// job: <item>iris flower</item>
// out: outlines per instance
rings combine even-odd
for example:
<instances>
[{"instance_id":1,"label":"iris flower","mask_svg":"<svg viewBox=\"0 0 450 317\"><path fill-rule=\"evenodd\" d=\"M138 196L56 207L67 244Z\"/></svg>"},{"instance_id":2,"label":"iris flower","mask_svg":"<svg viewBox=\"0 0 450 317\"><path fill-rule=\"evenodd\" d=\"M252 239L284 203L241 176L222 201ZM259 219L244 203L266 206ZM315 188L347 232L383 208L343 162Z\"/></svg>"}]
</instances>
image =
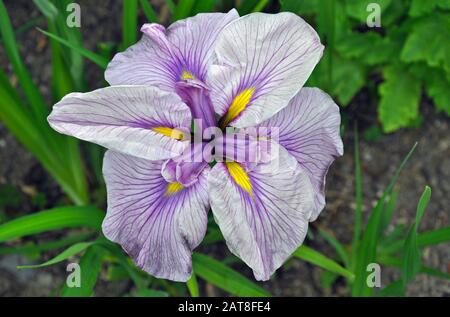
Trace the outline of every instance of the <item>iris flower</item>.
<instances>
[{"instance_id":1,"label":"iris flower","mask_svg":"<svg viewBox=\"0 0 450 317\"><path fill-rule=\"evenodd\" d=\"M200 244L207 230L208 211L211 210L230 250L251 267L257 280L268 280L273 272L302 244L310 221L315 220L325 205L324 190L327 170L335 158L344 152L339 134L340 118L338 107L327 94L316 88L301 88L322 56L323 47L317 34L304 20L292 13L267 14L255 13L240 17L235 9L227 13L200 14L177 22L166 28L157 24L142 25L143 38L139 42L114 57L107 68L105 76L111 86L86 93L70 93L54 106L48 120L55 130L108 148L104 159L103 172L107 188L107 212L103 225L103 232L107 238L120 244L139 267L155 277L185 282L192 273L191 253ZM240 144L229 131L229 127L235 128L234 135L253 127L256 143L265 140L274 143L270 134L277 129L278 155L256 163L226 156L225 161L189 160L193 153L202 152L208 140L204 136L195 144L192 136L206 131L208 127L217 127L225 133L214 141L236 147ZM193 119L201 124L191 132ZM258 132L263 126L268 132L264 137Z\"/></svg>"}]
</instances>

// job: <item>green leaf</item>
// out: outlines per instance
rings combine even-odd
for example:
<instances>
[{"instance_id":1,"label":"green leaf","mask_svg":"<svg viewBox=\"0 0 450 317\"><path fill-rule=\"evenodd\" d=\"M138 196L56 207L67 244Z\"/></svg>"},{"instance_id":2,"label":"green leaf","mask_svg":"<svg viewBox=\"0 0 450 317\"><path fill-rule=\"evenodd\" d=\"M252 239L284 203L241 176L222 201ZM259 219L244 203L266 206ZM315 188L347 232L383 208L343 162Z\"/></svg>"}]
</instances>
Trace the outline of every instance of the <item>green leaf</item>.
<instances>
[{"instance_id":1,"label":"green leaf","mask_svg":"<svg viewBox=\"0 0 450 317\"><path fill-rule=\"evenodd\" d=\"M154 23L160 23L158 18L150 3L149 4L149 0L139 0L140 4L141 7L148 21Z\"/></svg>"},{"instance_id":2,"label":"green leaf","mask_svg":"<svg viewBox=\"0 0 450 317\"><path fill-rule=\"evenodd\" d=\"M173 22L189 17L191 12L193 9L195 5L196 0L179 0L177 5L176 6L172 16L172 22Z\"/></svg>"},{"instance_id":3,"label":"green leaf","mask_svg":"<svg viewBox=\"0 0 450 317\"><path fill-rule=\"evenodd\" d=\"M380 33L372 32L361 33L353 32L341 38L337 41L336 46L337 51L345 57L351 59L357 59L361 62L370 66L385 63L391 63L397 56L401 48L400 43L394 41L389 37L381 37Z\"/></svg>"},{"instance_id":4,"label":"green leaf","mask_svg":"<svg viewBox=\"0 0 450 317\"><path fill-rule=\"evenodd\" d=\"M6 52L15 74L17 75L19 82L31 107L32 112L37 120L44 122L48 114L47 106L38 88L35 84L20 57L19 52L9 17L5 6L4 5L3 0L0 0L0 33L3 39Z\"/></svg>"},{"instance_id":5,"label":"green leaf","mask_svg":"<svg viewBox=\"0 0 450 317\"><path fill-rule=\"evenodd\" d=\"M122 40L121 49L123 50L136 43L137 39L137 22L138 0L124 0L123 3L122 29Z\"/></svg>"},{"instance_id":6,"label":"green leaf","mask_svg":"<svg viewBox=\"0 0 450 317\"><path fill-rule=\"evenodd\" d=\"M222 263L205 255L197 253L193 253L193 268L197 275L208 282L236 296L252 296L250 297L271 296L268 292L245 277Z\"/></svg>"},{"instance_id":7,"label":"green leaf","mask_svg":"<svg viewBox=\"0 0 450 317\"><path fill-rule=\"evenodd\" d=\"M304 0L280 0L280 3L281 7L280 11L287 11L295 13L301 16L306 15L311 15L317 12L317 7L318 2L316 1Z\"/></svg>"},{"instance_id":8,"label":"green leaf","mask_svg":"<svg viewBox=\"0 0 450 317\"><path fill-rule=\"evenodd\" d=\"M353 273L348 270L344 268L333 260L318 252L308 247L303 245L294 252L293 255L298 258L311 263L331 272L338 274L343 276L353 282L354 277L355 277Z\"/></svg>"},{"instance_id":9,"label":"green leaf","mask_svg":"<svg viewBox=\"0 0 450 317\"><path fill-rule=\"evenodd\" d=\"M204 12L213 12L216 4L216 1L214 0L203 0L201 1L196 1L196 3L194 7L191 15L193 15Z\"/></svg>"},{"instance_id":10,"label":"green leaf","mask_svg":"<svg viewBox=\"0 0 450 317\"><path fill-rule=\"evenodd\" d=\"M58 255L50 260L41 264L35 265L31 265L19 266L16 268L21 269L31 269L40 268L56 264L61 262L85 250L89 247L96 242L81 242L74 245L73 245Z\"/></svg>"},{"instance_id":11,"label":"green leaf","mask_svg":"<svg viewBox=\"0 0 450 317\"><path fill-rule=\"evenodd\" d=\"M446 114L450 116L450 80L446 76L445 72L439 69L433 68L428 67L427 72L424 78L425 85L428 96L432 98L437 110L445 112Z\"/></svg>"},{"instance_id":12,"label":"green leaf","mask_svg":"<svg viewBox=\"0 0 450 317\"><path fill-rule=\"evenodd\" d=\"M382 212L386 198L391 192L407 162L417 146L416 142L403 160L376 205L373 209L368 221L361 241L358 247L355 268L355 280L352 286L352 296L368 296L373 293L373 289L368 287L366 283L367 271L367 264L376 262L378 242L381 237L380 232L380 227L382 219Z\"/></svg>"},{"instance_id":13,"label":"green leaf","mask_svg":"<svg viewBox=\"0 0 450 317\"><path fill-rule=\"evenodd\" d=\"M140 289L133 293L133 296L138 297L168 297L169 295L169 294L163 291L156 290L152 289Z\"/></svg>"},{"instance_id":14,"label":"green leaf","mask_svg":"<svg viewBox=\"0 0 450 317\"><path fill-rule=\"evenodd\" d=\"M418 246L417 239L417 231L424 213L426 207L430 199L431 195L431 190L427 185L419 201L416 214L416 218L415 222L411 227L406 238L404 246L404 250L402 266L402 284L404 289L406 289L407 284L413 279L420 270L421 266L421 254Z\"/></svg>"},{"instance_id":15,"label":"green leaf","mask_svg":"<svg viewBox=\"0 0 450 317\"><path fill-rule=\"evenodd\" d=\"M356 19L360 22L366 23L367 18L372 11L368 11L368 5L375 2L371 0L346 0L345 5L346 3L346 10L348 15ZM381 19L383 16L383 12L391 5L391 0L377 0L375 3L379 5L381 10ZM383 23L383 20L380 21Z\"/></svg>"},{"instance_id":16,"label":"green leaf","mask_svg":"<svg viewBox=\"0 0 450 317\"><path fill-rule=\"evenodd\" d=\"M343 263L345 267L349 267L350 261L349 257L345 248L333 235L332 233L328 233L328 232L322 229L318 229L320 234L335 250L340 259Z\"/></svg>"},{"instance_id":17,"label":"green leaf","mask_svg":"<svg viewBox=\"0 0 450 317\"><path fill-rule=\"evenodd\" d=\"M93 244L89 247L81 258L79 265L80 267L80 279L81 283L80 287L73 287L71 288L67 286L67 283L64 284L64 287L61 293L61 297L85 297L93 295L94 288L100 275L102 263L105 254L105 250L98 245Z\"/></svg>"},{"instance_id":18,"label":"green leaf","mask_svg":"<svg viewBox=\"0 0 450 317\"><path fill-rule=\"evenodd\" d=\"M35 244L33 241L29 244L19 246L9 247L0 247L0 255L21 254L32 254L39 253L56 249L62 248L85 240L93 235L93 232L86 232L88 233L75 234L59 240L43 243Z\"/></svg>"},{"instance_id":19,"label":"green leaf","mask_svg":"<svg viewBox=\"0 0 450 317\"><path fill-rule=\"evenodd\" d=\"M401 60L408 63L413 62L425 61L429 66L442 68L448 73L450 73L450 41L448 40L450 37L450 14L438 13L437 12L432 15L419 19L412 25L412 30L407 38L406 42L401 53Z\"/></svg>"},{"instance_id":20,"label":"green leaf","mask_svg":"<svg viewBox=\"0 0 450 317\"><path fill-rule=\"evenodd\" d=\"M425 0L427 1L419 0L412 0L409 12L409 15L415 17L426 15L433 12L434 11L439 8L446 9L450 9L450 0Z\"/></svg>"},{"instance_id":21,"label":"green leaf","mask_svg":"<svg viewBox=\"0 0 450 317\"><path fill-rule=\"evenodd\" d=\"M196 272L192 272L191 278L186 282L189 292L191 296L192 297L199 297L199 290L197 280L195 273Z\"/></svg>"},{"instance_id":22,"label":"green leaf","mask_svg":"<svg viewBox=\"0 0 450 317\"><path fill-rule=\"evenodd\" d=\"M33 1L35 4L40 10L44 15L47 18L51 20L55 20L58 14L58 11L51 1L47 0L33 0Z\"/></svg>"},{"instance_id":23,"label":"green leaf","mask_svg":"<svg viewBox=\"0 0 450 317\"><path fill-rule=\"evenodd\" d=\"M92 206L74 206L72 207L61 207L39 212L29 215L21 217L0 225L0 242L16 239L22 237L53 230L78 227L87 227L100 230L102 221L105 215L103 212Z\"/></svg>"},{"instance_id":24,"label":"green leaf","mask_svg":"<svg viewBox=\"0 0 450 317\"><path fill-rule=\"evenodd\" d=\"M419 80L404 67L400 65L392 65L384 68L384 77L385 81L379 86L379 91L381 98L378 108L378 116L383 125L384 132L392 132L400 128L408 126L412 121L418 117L419 113L418 111L421 94L421 85Z\"/></svg>"},{"instance_id":25,"label":"green leaf","mask_svg":"<svg viewBox=\"0 0 450 317\"><path fill-rule=\"evenodd\" d=\"M356 125L355 124L354 135L355 139L354 152L355 176L355 203L356 203L354 219L354 228L352 244L351 267L353 271L355 269L357 253L359 246L361 233L362 219L362 203L363 199L362 188L362 178L360 158L359 141L359 137Z\"/></svg>"},{"instance_id":26,"label":"green leaf","mask_svg":"<svg viewBox=\"0 0 450 317\"><path fill-rule=\"evenodd\" d=\"M99 55L84 48L73 43L67 41L56 35L38 28L39 31L51 38L72 49L77 51L82 55L90 60L102 68L105 69L108 64L108 60L105 58Z\"/></svg>"},{"instance_id":27,"label":"green leaf","mask_svg":"<svg viewBox=\"0 0 450 317\"><path fill-rule=\"evenodd\" d=\"M382 217L380 227L380 235L381 233L382 235L389 225L392 219L393 213L394 213L397 200L399 192L398 190L394 190L388 202L385 207L384 209L383 207Z\"/></svg>"}]
</instances>

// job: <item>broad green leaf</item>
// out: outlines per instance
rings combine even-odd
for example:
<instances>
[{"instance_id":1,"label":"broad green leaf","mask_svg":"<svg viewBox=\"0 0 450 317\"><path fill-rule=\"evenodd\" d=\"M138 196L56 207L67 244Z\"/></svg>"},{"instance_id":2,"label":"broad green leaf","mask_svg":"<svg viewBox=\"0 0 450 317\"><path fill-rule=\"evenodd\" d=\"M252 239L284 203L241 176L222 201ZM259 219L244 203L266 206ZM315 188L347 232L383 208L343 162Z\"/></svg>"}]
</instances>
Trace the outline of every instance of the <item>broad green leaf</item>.
<instances>
[{"instance_id":1,"label":"broad green leaf","mask_svg":"<svg viewBox=\"0 0 450 317\"><path fill-rule=\"evenodd\" d=\"M409 12L409 16L410 15L414 17L421 16L431 13L435 10L439 8L444 9L450 9L450 0L412 0Z\"/></svg>"},{"instance_id":2,"label":"broad green leaf","mask_svg":"<svg viewBox=\"0 0 450 317\"><path fill-rule=\"evenodd\" d=\"M124 0L122 8L123 12L122 19L122 40L121 49L123 50L136 43L137 39L137 18L138 0Z\"/></svg>"},{"instance_id":3,"label":"broad green leaf","mask_svg":"<svg viewBox=\"0 0 450 317\"><path fill-rule=\"evenodd\" d=\"M19 266L16 268L21 269L31 269L40 268L56 264L61 262L85 250L89 247L94 243L96 242L80 242L70 247L50 260L41 264L35 265L31 265Z\"/></svg>"},{"instance_id":4,"label":"broad green leaf","mask_svg":"<svg viewBox=\"0 0 450 317\"><path fill-rule=\"evenodd\" d=\"M382 219L382 212L386 198L392 191L403 169L417 146L416 142L403 160L374 208L369 218L360 243L358 246L355 268L355 280L352 286L352 296L370 296L373 292L372 288L367 287L366 281L367 273L367 264L376 262L376 259L378 244L380 237L380 227Z\"/></svg>"},{"instance_id":5,"label":"broad green leaf","mask_svg":"<svg viewBox=\"0 0 450 317\"><path fill-rule=\"evenodd\" d=\"M381 37L381 35L375 32L358 33L352 32L336 41L336 50L345 57L352 59L352 58L371 66L384 63L391 63L397 56L401 48L401 44L396 41L392 41L390 37Z\"/></svg>"},{"instance_id":6,"label":"broad green leaf","mask_svg":"<svg viewBox=\"0 0 450 317\"><path fill-rule=\"evenodd\" d=\"M378 108L378 116L383 125L384 132L392 132L400 128L409 126L410 122L418 117L419 113L419 103L421 95L421 82L403 66L399 65L391 65L384 68L384 81L379 87L379 91L381 98Z\"/></svg>"},{"instance_id":7,"label":"broad green leaf","mask_svg":"<svg viewBox=\"0 0 450 317\"><path fill-rule=\"evenodd\" d=\"M195 274L210 283L236 296L248 296L252 297L271 296L268 292L245 277L222 263L221 262L202 254L194 253L192 258L193 262L193 267Z\"/></svg>"},{"instance_id":8,"label":"broad green leaf","mask_svg":"<svg viewBox=\"0 0 450 317\"><path fill-rule=\"evenodd\" d=\"M78 227L87 227L99 230L101 229L101 224L105 214L94 206L74 206L72 207L60 207L35 213L15 219L0 225L0 242L16 239L22 237L53 230Z\"/></svg>"},{"instance_id":9,"label":"broad green leaf","mask_svg":"<svg viewBox=\"0 0 450 317\"><path fill-rule=\"evenodd\" d=\"M79 263L80 269L80 279L81 283L80 287L73 287L71 288L67 286L66 282L61 293L61 297L85 297L92 296L94 289L101 271L102 262L105 254L105 250L101 246L94 244L89 247L81 258Z\"/></svg>"},{"instance_id":10,"label":"broad green leaf","mask_svg":"<svg viewBox=\"0 0 450 317\"><path fill-rule=\"evenodd\" d=\"M189 292L191 296L192 297L199 297L199 290L197 280L195 273L196 272L192 272L191 278L186 282Z\"/></svg>"},{"instance_id":11,"label":"broad green leaf","mask_svg":"<svg viewBox=\"0 0 450 317\"><path fill-rule=\"evenodd\" d=\"M382 16L383 18L383 13L391 5L391 0L378 0L375 2L371 0L346 0L345 5L346 3L346 10L348 15L356 19L360 22L366 23L367 18L372 11L368 10L370 4L374 3L380 6L381 14L381 24L383 23Z\"/></svg>"},{"instance_id":12,"label":"broad green leaf","mask_svg":"<svg viewBox=\"0 0 450 317\"><path fill-rule=\"evenodd\" d=\"M407 38L401 53L401 59L406 63L425 61L430 67L439 67L444 69L450 74L450 41L448 40L450 37L450 14L440 13L437 12L432 15L419 19L412 24L412 30Z\"/></svg>"},{"instance_id":13,"label":"broad green leaf","mask_svg":"<svg viewBox=\"0 0 450 317\"><path fill-rule=\"evenodd\" d=\"M72 49L77 51L82 55L90 60L102 68L105 69L108 64L108 60L105 58L99 55L84 48L61 38L56 35L38 28L38 30L49 37L54 39L64 45Z\"/></svg>"},{"instance_id":14,"label":"broad green leaf","mask_svg":"<svg viewBox=\"0 0 450 317\"><path fill-rule=\"evenodd\" d=\"M427 73L423 79L424 79L425 86L428 96L432 98L437 110L445 112L446 114L450 116L450 80L446 78L446 73L442 70L428 67Z\"/></svg>"},{"instance_id":15,"label":"broad green leaf","mask_svg":"<svg viewBox=\"0 0 450 317\"><path fill-rule=\"evenodd\" d=\"M354 277L355 277L353 273L348 270L344 268L333 260L318 252L308 247L303 245L294 252L293 255L298 258L311 263L331 272L338 274L343 276L353 282Z\"/></svg>"},{"instance_id":16,"label":"broad green leaf","mask_svg":"<svg viewBox=\"0 0 450 317\"><path fill-rule=\"evenodd\" d=\"M417 239L418 234L417 231L424 213L426 207L430 199L431 195L431 190L427 185L419 201L416 214L416 219L414 223L411 227L408 233L407 237L405 241L402 265L402 278L403 288L406 289L407 284L413 279L420 270L421 264L421 253L418 246Z\"/></svg>"}]
</instances>

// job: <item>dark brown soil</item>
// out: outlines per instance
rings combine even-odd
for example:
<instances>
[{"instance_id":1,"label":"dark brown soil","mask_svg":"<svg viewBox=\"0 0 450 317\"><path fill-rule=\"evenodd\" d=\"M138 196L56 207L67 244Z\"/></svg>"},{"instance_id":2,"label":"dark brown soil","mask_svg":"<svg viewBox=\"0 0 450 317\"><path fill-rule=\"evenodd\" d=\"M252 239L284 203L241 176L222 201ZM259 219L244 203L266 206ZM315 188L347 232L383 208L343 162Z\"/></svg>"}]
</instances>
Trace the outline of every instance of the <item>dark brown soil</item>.
<instances>
[{"instance_id":1,"label":"dark brown soil","mask_svg":"<svg viewBox=\"0 0 450 317\"><path fill-rule=\"evenodd\" d=\"M424 116L424 123L420 128L404 130L388 135L381 136L377 142L361 141L361 154L363 174L364 208L365 218L373 206L400 162L415 142L419 142L418 148L401 176L398 186L400 193L395 218L395 224L410 224L414 217L418 200L425 185L432 186L432 197L420 230L428 230L450 225L450 119L442 114L435 113L435 109L427 100L423 100L421 110ZM20 198L20 206L6 206L3 217L11 218L38 210L42 207L49 207L62 197L60 189L29 152L0 124L0 186L11 186ZM339 240L348 243L352 240L354 205L354 181L353 140L352 131L346 131L344 137L345 155L336 161L329 171L327 189L327 206L313 226L319 226L334 233ZM24 256L0 256L0 296L54 296L66 275L64 264L41 270L17 270L15 266L31 262ZM277 272L275 278L262 285L278 296L343 296L349 294L341 280L331 289L321 288L322 270L302 261L292 260ZM120 18L121 6L119 1L79 1L82 8L82 30L86 47L93 50L99 42L117 41L120 37ZM50 58L48 40L35 29L31 28L17 36L22 56L45 97L50 105ZM420 274L408 287L408 296L450 296L450 282ZM349 108L342 110L352 121L357 118L361 129L376 120L375 105L369 104L362 91ZM31 1L5 1L13 24L17 27L40 15ZM446 272L450 265L450 243L430 247L425 250L423 260L425 264ZM85 66L90 90L103 86L103 73L98 67L87 61ZM104 296L121 295L128 286L121 283L109 283L101 280L95 294ZM306 243L329 256L334 256L333 251L318 234ZM398 271L382 267L383 286L398 276ZM8 70L12 83L16 82L2 47L0 47L0 66ZM207 249L220 257L229 253L223 244ZM222 292L209 285L202 285L206 295L218 295ZM44 192L45 201L38 203L32 197ZM244 274L251 276L249 269L241 265L236 265ZM47 235L41 239L50 240L59 237L56 233L54 237ZM46 29L45 21L40 21L37 25ZM0 221L2 218L2 206L0 206ZM53 254L46 254L46 259Z\"/></svg>"}]
</instances>

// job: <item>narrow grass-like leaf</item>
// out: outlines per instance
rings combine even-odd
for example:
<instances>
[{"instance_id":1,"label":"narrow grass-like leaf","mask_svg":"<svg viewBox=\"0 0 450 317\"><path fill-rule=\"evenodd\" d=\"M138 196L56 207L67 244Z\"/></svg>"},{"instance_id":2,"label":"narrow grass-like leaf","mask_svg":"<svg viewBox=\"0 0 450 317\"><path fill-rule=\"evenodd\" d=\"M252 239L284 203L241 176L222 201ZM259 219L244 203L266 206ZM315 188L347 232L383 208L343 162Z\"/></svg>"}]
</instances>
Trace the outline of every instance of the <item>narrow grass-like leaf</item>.
<instances>
[{"instance_id":1,"label":"narrow grass-like leaf","mask_svg":"<svg viewBox=\"0 0 450 317\"><path fill-rule=\"evenodd\" d=\"M337 263L333 260L318 252L308 247L303 245L294 252L293 255L298 258L311 263L331 272L338 274L346 278L351 281L355 278L354 274Z\"/></svg>"},{"instance_id":2,"label":"narrow grass-like leaf","mask_svg":"<svg viewBox=\"0 0 450 317\"><path fill-rule=\"evenodd\" d=\"M337 254L341 260L344 264L344 266L348 268L350 264L350 261L349 256L343 245L330 233L322 229L319 229L319 232L322 237L334 248Z\"/></svg>"},{"instance_id":3,"label":"narrow grass-like leaf","mask_svg":"<svg viewBox=\"0 0 450 317\"><path fill-rule=\"evenodd\" d=\"M383 209L381 222L380 227L380 234L383 234L389 225L392 219L393 213L394 213L397 200L399 192L398 190L394 190L391 195L384 209Z\"/></svg>"},{"instance_id":4,"label":"narrow grass-like leaf","mask_svg":"<svg viewBox=\"0 0 450 317\"><path fill-rule=\"evenodd\" d=\"M60 292L62 297L86 297L92 295L99 276L100 274L102 262L105 254L105 250L98 245L93 244L89 247L81 258L79 265L80 265L80 277L81 283L80 287L68 287L66 282L64 285L64 289Z\"/></svg>"},{"instance_id":5,"label":"narrow grass-like leaf","mask_svg":"<svg viewBox=\"0 0 450 317\"><path fill-rule=\"evenodd\" d=\"M193 297L199 297L199 290L197 280L195 273L196 272L192 272L191 278L186 282L187 287L192 298Z\"/></svg>"},{"instance_id":6,"label":"narrow grass-like leaf","mask_svg":"<svg viewBox=\"0 0 450 317\"><path fill-rule=\"evenodd\" d=\"M154 10L149 2L149 0L139 0L140 4L141 7L148 21L154 23L160 23L158 18Z\"/></svg>"},{"instance_id":7,"label":"narrow grass-like leaf","mask_svg":"<svg viewBox=\"0 0 450 317\"><path fill-rule=\"evenodd\" d=\"M194 8L196 1L194 0L179 0L177 5L176 6L172 16L172 22L174 22L178 20L186 18L191 15L191 12Z\"/></svg>"},{"instance_id":8,"label":"narrow grass-like leaf","mask_svg":"<svg viewBox=\"0 0 450 317\"><path fill-rule=\"evenodd\" d=\"M16 268L21 269L31 269L40 268L56 264L61 262L85 250L89 247L96 242L81 242L71 246L55 257L48 261L41 264L35 265L31 265L19 266Z\"/></svg>"},{"instance_id":9,"label":"narrow grass-like leaf","mask_svg":"<svg viewBox=\"0 0 450 317\"><path fill-rule=\"evenodd\" d=\"M138 4L137 0L124 0L123 2L122 33L122 40L121 49L123 50L136 43L137 39L137 14Z\"/></svg>"},{"instance_id":10,"label":"narrow grass-like leaf","mask_svg":"<svg viewBox=\"0 0 450 317\"><path fill-rule=\"evenodd\" d=\"M57 249L61 248L66 247L73 244L84 241L89 238L93 236L94 232L85 232L87 233L74 234L65 238L55 241L37 244L25 245L10 247L0 247L0 255L21 254L27 254L38 253Z\"/></svg>"},{"instance_id":11,"label":"narrow grass-like leaf","mask_svg":"<svg viewBox=\"0 0 450 317\"><path fill-rule=\"evenodd\" d=\"M378 243L380 236L380 228L382 217L381 218L386 198L391 192L407 162L416 148L417 142L405 157L396 171L392 179L374 208L370 216L363 235L362 240L358 247L355 269L355 280L352 287L352 296L369 296L373 293L373 289L367 286L366 282L367 272L367 265L370 263L376 262L376 258Z\"/></svg>"},{"instance_id":12,"label":"narrow grass-like leaf","mask_svg":"<svg viewBox=\"0 0 450 317\"><path fill-rule=\"evenodd\" d=\"M359 138L357 130L355 125L354 132L354 143L355 141L354 150L355 178L355 201L356 207L355 206L354 224L354 230L353 234L352 247L351 265L353 272L356 265L356 261L357 253L360 241L361 232L362 214L362 177L360 159L359 142Z\"/></svg>"},{"instance_id":13,"label":"narrow grass-like leaf","mask_svg":"<svg viewBox=\"0 0 450 317\"><path fill-rule=\"evenodd\" d=\"M40 10L44 15L47 18L53 20L55 20L58 14L58 11L51 1L47 0L33 0L34 3Z\"/></svg>"},{"instance_id":14,"label":"narrow grass-like leaf","mask_svg":"<svg viewBox=\"0 0 450 317\"><path fill-rule=\"evenodd\" d=\"M406 289L407 283L412 280L419 271L421 266L421 253L417 241L417 231L424 213L426 207L430 199L431 195L431 191L430 187L426 186L424 191L419 201L416 214L416 221L411 227L409 231L404 245L404 249L402 267L402 278L403 288Z\"/></svg>"},{"instance_id":15,"label":"narrow grass-like leaf","mask_svg":"<svg viewBox=\"0 0 450 317\"><path fill-rule=\"evenodd\" d=\"M36 85L35 84L20 57L16 41L8 14L5 6L2 0L0 0L0 30L4 43L5 50L15 73L24 92L32 109L32 112L37 120L45 120L48 113L48 109L46 104Z\"/></svg>"},{"instance_id":16,"label":"narrow grass-like leaf","mask_svg":"<svg viewBox=\"0 0 450 317\"><path fill-rule=\"evenodd\" d=\"M72 206L70 207L60 207L35 213L15 219L0 225L0 242L16 239L22 237L53 230L78 227L87 227L99 230L101 229L101 224L105 214L94 206Z\"/></svg>"},{"instance_id":17,"label":"narrow grass-like leaf","mask_svg":"<svg viewBox=\"0 0 450 317\"><path fill-rule=\"evenodd\" d=\"M197 275L208 282L236 296L252 296L250 297L271 296L268 292L245 277L222 263L205 255L197 253L193 253L193 268Z\"/></svg>"},{"instance_id":18,"label":"narrow grass-like leaf","mask_svg":"<svg viewBox=\"0 0 450 317\"><path fill-rule=\"evenodd\" d=\"M102 68L105 69L108 64L108 60L105 58L80 46L79 46L74 43L69 42L66 40L56 35L38 28L38 30L49 37L54 39L64 45L76 51Z\"/></svg>"}]
</instances>

